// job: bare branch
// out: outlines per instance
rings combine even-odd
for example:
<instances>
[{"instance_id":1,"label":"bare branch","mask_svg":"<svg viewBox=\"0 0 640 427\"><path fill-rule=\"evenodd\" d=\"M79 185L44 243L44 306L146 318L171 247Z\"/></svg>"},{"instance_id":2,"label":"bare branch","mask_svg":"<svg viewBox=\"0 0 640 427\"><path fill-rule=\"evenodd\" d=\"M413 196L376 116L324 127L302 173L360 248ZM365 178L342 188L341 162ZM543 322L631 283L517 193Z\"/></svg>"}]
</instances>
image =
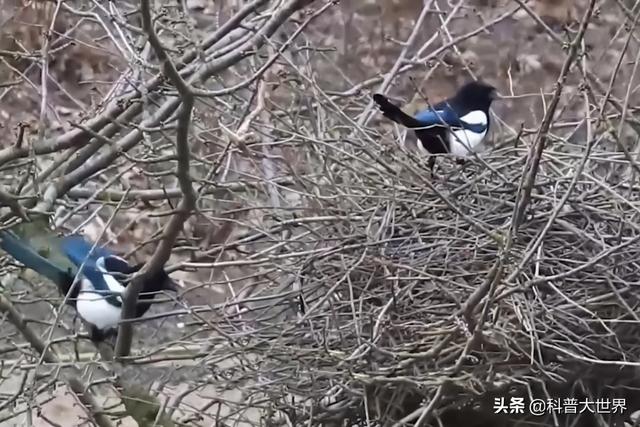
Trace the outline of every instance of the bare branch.
<instances>
[{"instance_id":1,"label":"bare branch","mask_svg":"<svg viewBox=\"0 0 640 427\"><path fill-rule=\"evenodd\" d=\"M158 38L153 25L149 0L142 0L140 8L143 28L154 51L161 62L163 72L171 81L179 91L181 104L177 120L176 145L178 164L176 173L182 194L182 198L177 211L171 218L164 228L161 240L153 255L147 262L138 275L126 289L121 318L126 319L135 317L139 294L142 290L146 274L150 275L163 268L169 258L176 239L184 224L196 206L196 197L191 181L190 166L189 131L194 100L194 96L189 85L182 79ZM127 356L130 352L133 330L132 325L126 323L119 326L118 336L115 352L116 357Z\"/></svg>"},{"instance_id":2,"label":"bare branch","mask_svg":"<svg viewBox=\"0 0 640 427\"><path fill-rule=\"evenodd\" d=\"M590 0L589 5L583 16L579 30L569 46L566 58L564 62L558 78L556 82L555 91L536 136L532 151L527 163L526 175L523 178L521 189L521 195L518 200L517 208L514 212L513 223L513 230L516 231L523 220L528 206L530 202L531 192L533 188L538 171L540 161L548 139L548 132L557 108L564 86L567 76L572 66L575 61L585 33L590 22L593 11L595 6L596 0Z\"/></svg>"},{"instance_id":3,"label":"bare branch","mask_svg":"<svg viewBox=\"0 0 640 427\"><path fill-rule=\"evenodd\" d=\"M29 327L26 320L20 314L5 296L0 294L0 312L4 313L10 322L15 326L34 349L41 355L45 362L53 364L60 364L59 360L57 356L49 346L39 338L35 332ZM81 381L81 372L71 368L71 373L66 375L66 381L78 400L80 401L96 423L102 427L113 427L114 425L110 420L89 390L88 386Z\"/></svg>"}]
</instances>

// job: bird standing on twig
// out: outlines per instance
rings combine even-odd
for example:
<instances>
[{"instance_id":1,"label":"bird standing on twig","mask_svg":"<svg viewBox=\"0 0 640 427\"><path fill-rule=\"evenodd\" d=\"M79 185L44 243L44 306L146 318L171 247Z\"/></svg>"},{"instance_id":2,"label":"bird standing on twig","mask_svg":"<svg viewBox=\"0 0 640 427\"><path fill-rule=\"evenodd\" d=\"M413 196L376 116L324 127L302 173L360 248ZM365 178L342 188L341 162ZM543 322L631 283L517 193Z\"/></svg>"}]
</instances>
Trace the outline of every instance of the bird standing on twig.
<instances>
[{"instance_id":1,"label":"bird standing on twig","mask_svg":"<svg viewBox=\"0 0 640 427\"><path fill-rule=\"evenodd\" d=\"M126 285L125 276L130 275L140 270L144 264L131 265L107 249L100 246L95 246L79 235L57 236L47 229L41 229L37 231L29 230L20 236L12 231L0 230L0 247L22 264L53 281L63 295L68 295L67 302L74 307L79 315L90 327L90 337L95 342L101 341L115 332L119 322L123 305L122 297ZM139 296L136 315L140 317L148 310L156 293L165 290L178 292L178 285L163 270L143 279L143 289ZM37 224L29 223L21 225L31 226ZM78 278L75 285L76 274Z\"/></svg>"},{"instance_id":2,"label":"bird standing on twig","mask_svg":"<svg viewBox=\"0 0 640 427\"><path fill-rule=\"evenodd\" d=\"M489 110L492 102L496 97L496 90L493 86L479 82L470 82L461 87L454 96L418 113L413 117L405 113L398 107L394 105L382 94L374 94L373 99L378 105L384 116L414 131L418 139L418 147L429 154L442 154L449 153L462 158L467 157L479 147L488 132L490 123ZM432 156L428 162L432 169L435 160Z\"/></svg>"}]
</instances>

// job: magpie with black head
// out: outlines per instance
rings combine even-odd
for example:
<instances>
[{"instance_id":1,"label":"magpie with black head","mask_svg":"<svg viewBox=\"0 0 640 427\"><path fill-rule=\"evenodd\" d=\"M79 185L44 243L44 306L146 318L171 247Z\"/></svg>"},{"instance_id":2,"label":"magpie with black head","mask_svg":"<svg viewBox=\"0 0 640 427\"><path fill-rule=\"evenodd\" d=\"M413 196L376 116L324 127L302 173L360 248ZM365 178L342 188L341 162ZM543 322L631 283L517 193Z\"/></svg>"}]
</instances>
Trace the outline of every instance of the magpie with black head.
<instances>
[{"instance_id":1,"label":"magpie with black head","mask_svg":"<svg viewBox=\"0 0 640 427\"><path fill-rule=\"evenodd\" d=\"M15 227L15 232L10 230L0 230L0 247L16 260L55 283L68 304L74 307L79 315L89 326L89 334L92 341L99 342L116 335L118 324L120 320L123 302L122 297L128 284L127 277L137 272L143 267L144 263L132 265L107 248L93 244L78 234L59 236L35 221ZM143 288L138 300L136 311L137 317L142 317L150 307L156 294L162 291L178 292L180 288L168 275L164 269L143 278Z\"/></svg>"},{"instance_id":2,"label":"magpie with black head","mask_svg":"<svg viewBox=\"0 0 640 427\"><path fill-rule=\"evenodd\" d=\"M412 117L393 104L383 94L374 94L373 98L379 107L384 116L414 131L418 139L418 147L429 154L451 154L459 158L469 157L482 143L488 132L490 124L489 109L497 94L496 89L489 84L473 81L462 86L454 96L418 113ZM429 162L430 168L433 168L435 157L430 157Z\"/></svg>"}]
</instances>

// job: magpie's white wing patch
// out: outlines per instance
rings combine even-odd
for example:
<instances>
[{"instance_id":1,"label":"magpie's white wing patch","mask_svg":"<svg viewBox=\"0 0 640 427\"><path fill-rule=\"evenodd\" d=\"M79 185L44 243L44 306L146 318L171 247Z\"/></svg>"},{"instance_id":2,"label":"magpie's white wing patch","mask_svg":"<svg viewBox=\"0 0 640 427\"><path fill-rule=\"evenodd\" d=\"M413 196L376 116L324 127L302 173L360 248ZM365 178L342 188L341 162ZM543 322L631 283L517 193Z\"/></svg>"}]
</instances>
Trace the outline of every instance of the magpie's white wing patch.
<instances>
[{"instance_id":1,"label":"magpie's white wing patch","mask_svg":"<svg viewBox=\"0 0 640 427\"><path fill-rule=\"evenodd\" d=\"M486 114L480 110L474 110L459 118L464 122L473 125L479 125L486 126L488 122Z\"/></svg>"},{"instance_id":2,"label":"magpie's white wing patch","mask_svg":"<svg viewBox=\"0 0 640 427\"><path fill-rule=\"evenodd\" d=\"M476 151L476 148L481 144L485 137L487 132L488 117L482 110L473 110L461 117L461 121L471 126L480 127L483 131L477 132L481 129L460 129L452 130L449 134L449 145L451 154L458 156L466 157L472 152Z\"/></svg>"},{"instance_id":3,"label":"magpie's white wing patch","mask_svg":"<svg viewBox=\"0 0 640 427\"><path fill-rule=\"evenodd\" d=\"M101 257L96 260L96 269L101 273L104 280L110 292L120 295L115 296L122 305L122 298L121 296L124 292L124 287L116 278L111 275L107 269L104 264L104 257ZM105 300L105 303L109 304L106 300L106 295L102 295L99 293L93 293L92 297L101 298ZM83 288L84 291L88 291L88 289Z\"/></svg>"},{"instance_id":4,"label":"magpie's white wing patch","mask_svg":"<svg viewBox=\"0 0 640 427\"><path fill-rule=\"evenodd\" d=\"M103 257L100 257L96 262L96 266L98 270L104 274L103 276L108 287L111 292L118 293L123 293L125 289L120 282L113 277L108 271L105 266L105 262Z\"/></svg>"}]
</instances>

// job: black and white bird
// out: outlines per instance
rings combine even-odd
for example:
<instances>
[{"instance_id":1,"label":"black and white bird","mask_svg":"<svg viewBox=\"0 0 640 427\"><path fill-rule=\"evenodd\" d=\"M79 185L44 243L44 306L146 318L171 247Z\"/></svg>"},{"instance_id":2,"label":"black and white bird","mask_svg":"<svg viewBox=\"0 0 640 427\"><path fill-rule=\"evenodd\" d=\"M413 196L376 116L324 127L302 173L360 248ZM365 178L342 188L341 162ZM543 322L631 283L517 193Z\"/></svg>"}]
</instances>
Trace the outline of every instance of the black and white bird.
<instances>
[{"instance_id":1,"label":"black and white bird","mask_svg":"<svg viewBox=\"0 0 640 427\"><path fill-rule=\"evenodd\" d=\"M67 296L67 303L75 308L80 317L89 325L90 338L97 342L115 334L121 315L123 302L122 296L128 283L126 278L141 269L143 264L131 265L108 249L91 243L79 235L58 236L34 223L26 223L20 230L28 230L21 236L10 230L0 230L0 247L18 261L55 283L62 295ZM163 269L144 279L143 288L138 301L136 316L141 317L149 309L155 295L162 291L178 292L179 287ZM74 286L77 277L78 283Z\"/></svg>"},{"instance_id":2,"label":"black and white bird","mask_svg":"<svg viewBox=\"0 0 640 427\"><path fill-rule=\"evenodd\" d=\"M467 157L478 149L488 133L490 122L489 109L492 102L496 97L496 90L493 86L480 82L473 82L464 84L454 96L418 113L414 116L410 116L394 105L383 94L374 94L373 98L379 107L384 116L414 131L418 139L418 147L428 154L443 154L448 153L461 158Z\"/></svg>"}]
</instances>

